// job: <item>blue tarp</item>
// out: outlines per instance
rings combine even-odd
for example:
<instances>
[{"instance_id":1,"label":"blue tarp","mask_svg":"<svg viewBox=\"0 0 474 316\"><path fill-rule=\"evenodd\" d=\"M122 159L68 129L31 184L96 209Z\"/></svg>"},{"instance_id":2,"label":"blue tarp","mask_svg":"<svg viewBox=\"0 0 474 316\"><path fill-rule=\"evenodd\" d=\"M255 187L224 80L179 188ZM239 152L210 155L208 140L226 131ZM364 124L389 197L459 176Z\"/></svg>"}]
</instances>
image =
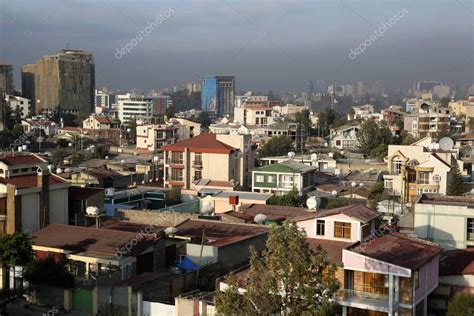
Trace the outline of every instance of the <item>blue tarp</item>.
<instances>
[{"instance_id":1,"label":"blue tarp","mask_svg":"<svg viewBox=\"0 0 474 316\"><path fill-rule=\"evenodd\" d=\"M199 266L193 263L188 257L184 256L181 263L177 264L177 268L178 267L185 270L191 271L195 271L199 270Z\"/></svg>"}]
</instances>

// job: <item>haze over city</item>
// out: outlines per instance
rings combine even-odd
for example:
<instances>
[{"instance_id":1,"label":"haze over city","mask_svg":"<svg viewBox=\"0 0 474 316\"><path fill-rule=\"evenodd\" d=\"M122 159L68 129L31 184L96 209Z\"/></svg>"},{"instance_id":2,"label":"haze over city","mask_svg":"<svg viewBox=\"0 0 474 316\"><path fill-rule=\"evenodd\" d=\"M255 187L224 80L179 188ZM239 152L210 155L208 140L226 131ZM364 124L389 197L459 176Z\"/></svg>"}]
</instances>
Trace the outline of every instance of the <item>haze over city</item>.
<instances>
[{"instance_id":1,"label":"haze over city","mask_svg":"<svg viewBox=\"0 0 474 316\"><path fill-rule=\"evenodd\" d=\"M86 50L94 54L98 85L123 90L134 88L145 90L178 85L211 74L231 74L237 77L237 90L285 91L293 89L303 90L306 80L324 80L325 84L384 80L388 89L412 87L417 80L435 80L449 84L472 84L474 67L472 46L473 34L472 2L467 0L433 1L241 1L134 1L132 6L128 1L0 1L0 60L14 64L15 86L20 87L19 71L22 64L33 63L43 55L53 53L65 48ZM356 48L384 23L404 8L408 12L360 55L353 59L349 58L350 49ZM150 23L168 9L175 11L129 52L118 60L114 55Z\"/></svg>"}]
</instances>

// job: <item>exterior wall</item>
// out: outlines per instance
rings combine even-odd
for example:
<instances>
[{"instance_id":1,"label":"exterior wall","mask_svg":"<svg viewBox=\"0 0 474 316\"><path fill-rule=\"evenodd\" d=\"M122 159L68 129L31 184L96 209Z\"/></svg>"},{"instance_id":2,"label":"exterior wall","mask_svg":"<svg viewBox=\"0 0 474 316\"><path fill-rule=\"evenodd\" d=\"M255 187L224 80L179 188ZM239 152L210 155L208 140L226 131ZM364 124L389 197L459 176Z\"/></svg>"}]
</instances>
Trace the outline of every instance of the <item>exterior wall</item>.
<instances>
[{"instance_id":1,"label":"exterior wall","mask_svg":"<svg viewBox=\"0 0 474 316\"><path fill-rule=\"evenodd\" d=\"M117 212L119 218L125 220L132 222L147 224L151 224L159 226L163 226L167 227L174 226L188 219L197 219L199 215L195 214L174 212L165 211L155 212L157 211L137 210L119 209Z\"/></svg>"},{"instance_id":2,"label":"exterior wall","mask_svg":"<svg viewBox=\"0 0 474 316\"><path fill-rule=\"evenodd\" d=\"M467 248L467 246L474 246L474 241L467 241L467 218L474 218L472 210L465 206L458 206L427 204L415 204L414 221L415 234L420 238L424 239L428 239L440 244L444 249Z\"/></svg>"},{"instance_id":3,"label":"exterior wall","mask_svg":"<svg viewBox=\"0 0 474 316\"><path fill-rule=\"evenodd\" d=\"M454 286L469 287L474 289L474 275L452 275L448 276L440 276L439 279L439 283L444 284L452 285Z\"/></svg>"},{"instance_id":4,"label":"exterior wall","mask_svg":"<svg viewBox=\"0 0 474 316\"><path fill-rule=\"evenodd\" d=\"M429 293L430 293L438 286L439 264L439 256L436 256L426 264L422 266L419 270L419 287L415 291L415 303L417 303L421 300L427 297Z\"/></svg>"},{"instance_id":5,"label":"exterior wall","mask_svg":"<svg viewBox=\"0 0 474 316\"><path fill-rule=\"evenodd\" d=\"M240 186L246 188L250 188L252 181L252 170L254 166L255 156L255 151L253 147L252 139L252 135L216 135L216 139L228 145L240 150L239 154L235 153L231 156L237 163L239 167L239 172Z\"/></svg>"},{"instance_id":6,"label":"exterior wall","mask_svg":"<svg viewBox=\"0 0 474 316\"><path fill-rule=\"evenodd\" d=\"M229 204L229 199L227 198L222 198L212 197L213 201L214 209L215 213L221 213L226 212L230 210L233 210L233 205ZM245 204L260 204L265 205L267 201L258 200L244 199L240 199L239 197L239 204L235 206L235 211L239 211L241 206Z\"/></svg>"},{"instance_id":7,"label":"exterior wall","mask_svg":"<svg viewBox=\"0 0 474 316\"><path fill-rule=\"evenodd\" d=\"M336 215L303 221L297 223L298 227L305 229L308 238L314 238L335 240L339 241L354 242L361 240L361 226L360 222L352 218L342 214L338 214ZM351 223L351 239L339 238L334 237L334 223L337 221L342 222ZM325 220L325 235L316 235L316 226L317 220Z\"/></svg>"},{"instance_id":8,"label":"exterior wall","mask_svg":"<svg viewBox=\"0 0 474 316\"><path fill-rule=\"evenodd\" d=\"M262 251L266 248L266 244L267 234L263 233L253 237L243 240L227 245L219 247L218 256L219 264L220 262L225 270L230 271L246 264L249 262L250 254L250 246L255 247L256 251L260 253Z\"/></svg>"},{"instance_id":9,"label":"exterior wall","mask_svg":"<svg viewBox=\"0 0 474 316\"><path fill-rule=\"evenodd\" d=\"M201 244L197 244L187 243L186 246L186 254L189 259L197 265L201 265L201 266L209 264L218 262L218 254L219 248L213 246L207 245L203 245L201 248ZM202 261L201 258L201 249L202 251Z\"/></svg>"},{"instance_id":10,"label":"exterior wall","mask_svg":"<svg viewBox=\"0 0 474 316\"><path fill-rule=\"evenodd\" d=\"M49 204L50 202L49 211L49 224L68 224L69 219L68 200L68 188L63 188L56 190L50 190L49 195Z\"/></svg>"},{"instance_id":11,"label":"exterior wall","mask_svg":"<svg viewBox=\"0 0 474 316\"><path fill-rule=\"evenodd\" d=\"M395 266L390 264L366 257L355 252L343 249L343 257L344 269L348 270L363 271L371 272L372 273L393 274L404 277L411 277L411 271L408 269Z\"/></svg>"},{"instance_id":12,"label":"exterior wall","mask_svg":"<svg viewBox=\"0 0 474 316\"><path fill-rule=\"evenodd\" d=\"M21 195L22 217L21 228L21 232L30 233L34 233L38 231L40 226L39 216L40 212L39 206L40 202L40 198L38 193L34 193L30 194Z\"/></svg>"}]
</instances>

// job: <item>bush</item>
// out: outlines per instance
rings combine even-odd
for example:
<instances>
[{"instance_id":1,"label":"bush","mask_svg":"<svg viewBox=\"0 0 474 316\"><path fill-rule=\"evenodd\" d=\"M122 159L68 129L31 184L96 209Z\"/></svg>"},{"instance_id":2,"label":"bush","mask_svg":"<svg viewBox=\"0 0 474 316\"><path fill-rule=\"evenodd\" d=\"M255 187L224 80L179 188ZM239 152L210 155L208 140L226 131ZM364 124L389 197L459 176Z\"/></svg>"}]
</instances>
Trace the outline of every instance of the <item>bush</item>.
<instances>
[{"instance_id":1,"label":"bush","mask_svg":"<svg viewBox=\"0 0 474 316\"><path fill-rule=\"evenodd\" d=\"M57 286L67 288L71 288L74 284L74 277L67 269L66 265L63 263L57 263L52 256L49 256L44 259L36 261L29 265L26 271L25 276L26 280L33 285L44 285Z\"/></svg>"},{"instance_id":2,"label":"bush","mask_svg":"<svg viewBox=\"0 0 474 316\"><path fill-rule=\"evenodd\" d=\"M463 294L457 294L449 304L448 307L447 316L469 316L473 315L474 311L474 295L465 293L461 293Z\"/></svg>"}]
</instances>

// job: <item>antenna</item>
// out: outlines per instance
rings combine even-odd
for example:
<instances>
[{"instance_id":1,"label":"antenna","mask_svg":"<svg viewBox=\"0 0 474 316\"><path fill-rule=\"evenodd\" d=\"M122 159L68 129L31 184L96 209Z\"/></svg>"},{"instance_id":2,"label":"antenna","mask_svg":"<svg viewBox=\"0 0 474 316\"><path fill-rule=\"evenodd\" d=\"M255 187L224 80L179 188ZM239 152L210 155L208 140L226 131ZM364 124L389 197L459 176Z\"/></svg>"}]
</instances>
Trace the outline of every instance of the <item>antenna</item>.
<instances>
[{"instance_id":1,"label":"antenna","mask_svg":"<svg viewBox=\"0 0 474 316\"><path fill-rule=\"evenodd\" d=\"M449 137L444 137L439 140L439 148L444 151L449 151L453 149L454 145L454 141Z\"/></svg>"}]
</instances>

